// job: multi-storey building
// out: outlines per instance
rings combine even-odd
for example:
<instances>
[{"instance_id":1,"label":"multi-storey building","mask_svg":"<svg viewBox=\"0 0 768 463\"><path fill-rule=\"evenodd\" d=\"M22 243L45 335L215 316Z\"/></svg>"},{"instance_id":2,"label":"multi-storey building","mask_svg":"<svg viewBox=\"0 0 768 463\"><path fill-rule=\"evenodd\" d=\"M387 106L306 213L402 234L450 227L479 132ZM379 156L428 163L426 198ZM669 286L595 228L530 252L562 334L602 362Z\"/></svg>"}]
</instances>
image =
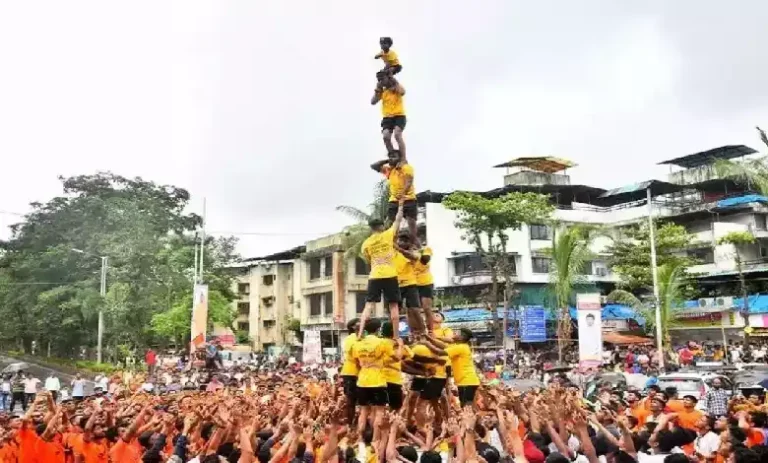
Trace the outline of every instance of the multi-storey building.
<instances>
[{"instance_id":1,"label":"multi-storey building","mask_svg":"<svg viewBox=\"0 0 768 463\"><path fill-rule=\"evenodd\" d=\"M238 269L240 273L235 283L236 300L232 303L237 314L233 329L237 332L248 333L250 342L255 350L272 352L295 343L294 333L287 328L291 320L300 318L301 295L300 257L305 248L301 246L287 251L262 257L244 260Z\"/></svg>"},{"instance_id":2,"label":"multi-storey building","mask_svg":"<svg viewBox=\"0 0 768 463\"><path fill-rule=\"evenodd\" d=\"M498 166L508 168L503 187L480 193L492 198L513 191L528 191L549 194L556 208L552 218L558 227L573 224L588 224L601 226L608 236L600 236L591 243L594 259L586 264L583 271L584 281L603 291L609 290L619 279L608 269L606 248L611 242L611 235L618 236L621 228L648 220L649 211L647 198L650 192L653 216L683 225L694 235L695 244L691 249L681 250L698 258L701 264L690 269L711 292L723 291L714 283L734 279L736 251L749 272L768 272L768 227L766 223L768 198L751 194L746 187L728 179L719 179L711 166L715 158L731 158L755 153L753 149L743 146L728 146L663 162L683 169L670 175L672 182L648 181L609 191L595 187L571 184L570 177L562 172L575 165L567 161L555 158L520 158ZM455 227L457 215L440 204L447 194L427 191L417 195L420 206L419 224L434 252L431 265L436 287L444 292L475 296L490 284L490 273L473 247L462 238L462 232ZM518 230L508 230L508 248L513 264L513 279L524 303L535 303L549 279L551 261L544 250L552 246L552 224L525 224ZM755 244L734 249L732 245L718 244L718 239L729 231L751 231L757 239Z\"/></svg>"},{"instance_id":3,"label":"multi-storey building","mask_svg":"<svg viewBox=\"0 0 768 463\"><path fill-rule=\"evenodd\" d=\"M300 270L302 304L301 317L301 328L309 330L319 330L321 334L321 341L324 348L331 348L339 345L339 340L344 338L345 322L361 315L365 305L368 275L370 270L365 260L355 256L346 259L342 247L343 234L339 233L307 242L306 251L302 257ZM382 305L378 304L375 310L375 315L382 315Z\"/></svg>"}]
</instances>

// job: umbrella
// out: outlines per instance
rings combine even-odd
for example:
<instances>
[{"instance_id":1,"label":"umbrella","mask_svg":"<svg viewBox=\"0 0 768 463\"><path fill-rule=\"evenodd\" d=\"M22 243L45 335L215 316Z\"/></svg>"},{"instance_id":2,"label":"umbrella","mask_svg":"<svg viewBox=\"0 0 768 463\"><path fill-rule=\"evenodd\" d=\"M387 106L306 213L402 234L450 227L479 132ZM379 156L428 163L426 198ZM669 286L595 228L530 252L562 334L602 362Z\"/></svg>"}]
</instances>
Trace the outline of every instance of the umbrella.
<instances>
[{"instance_id":1,"label":"umbrella","mask_svg":"<svg viewBox=\"0 0 768 463\"><path fill-rule=\"evenodd\" d=\"M14 374L29 369L29 364L22 362L16 362L18 363L13 363L9 365L3 369L2 374Z\"/></svg>"}]
</instances>

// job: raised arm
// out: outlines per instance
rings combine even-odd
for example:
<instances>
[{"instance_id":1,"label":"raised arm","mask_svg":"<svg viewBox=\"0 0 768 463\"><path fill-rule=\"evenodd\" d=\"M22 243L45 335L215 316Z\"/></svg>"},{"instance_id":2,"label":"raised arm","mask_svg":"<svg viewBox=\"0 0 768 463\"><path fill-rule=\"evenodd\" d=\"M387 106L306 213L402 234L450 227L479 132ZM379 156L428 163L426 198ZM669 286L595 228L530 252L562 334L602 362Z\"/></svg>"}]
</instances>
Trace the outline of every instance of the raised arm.
<instances>
[{"instance_id":1,"label":"raised arm","mask_svg":"<svg viewBox=\"0 0 768 463\"><path fill-rule=\"evenodd\" d=\"M371 169L379 173L381 173L383 168L389 161L385 159L386 160L381 160L374 163L370 165Z\"/></svg>"},{"instance_id":2,"label":"raised arm","mask_svg":"<svg viewBox=\"0 0 768 463\"><path fill-rule=\"evenodd\" d=\"M401 201L398 205L398 209L393 224L394 229L395 233L393 235L393 243L396 243L397 239L397 235L401 225L403 217L403 202Z\"/></svg>"},{"instance_id":3,"label":"raised arm","mask_svg":"<svg viewBox=\"0 0 768 463\"><path fill-rule=\"evenodd\" d=\"M377 84L377 86L371 99L371 105L374 105L378 103L381 99L383 88L381 84Z\"/></svg>"}]
</instances>

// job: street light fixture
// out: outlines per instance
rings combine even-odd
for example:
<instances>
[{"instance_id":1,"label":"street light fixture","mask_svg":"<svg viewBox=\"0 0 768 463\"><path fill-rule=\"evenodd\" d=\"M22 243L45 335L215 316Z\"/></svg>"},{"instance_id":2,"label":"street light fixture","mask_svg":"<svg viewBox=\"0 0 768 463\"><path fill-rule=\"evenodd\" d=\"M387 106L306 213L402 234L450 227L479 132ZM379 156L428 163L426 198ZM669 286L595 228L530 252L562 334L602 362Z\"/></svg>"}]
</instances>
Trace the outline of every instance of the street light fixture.
<instances>
[{"instance_id":1,"label":"street light fixture","mask_svg":"<svg viewBox=\"0 0 768 463\"><path fill-rule=\"evenodd\" d=\"M106 296L106 281L108 261L108 256L98 256L101 260L101 270L100 293L102 300L102 305L99 309L98 314L97 343L97 362L102 363L102 344L104 327L103 310L104 301ZM93 257L98 257L76 248L71 248L71 251L85 255L89 255Z\"/></svg>"}]
</instances>

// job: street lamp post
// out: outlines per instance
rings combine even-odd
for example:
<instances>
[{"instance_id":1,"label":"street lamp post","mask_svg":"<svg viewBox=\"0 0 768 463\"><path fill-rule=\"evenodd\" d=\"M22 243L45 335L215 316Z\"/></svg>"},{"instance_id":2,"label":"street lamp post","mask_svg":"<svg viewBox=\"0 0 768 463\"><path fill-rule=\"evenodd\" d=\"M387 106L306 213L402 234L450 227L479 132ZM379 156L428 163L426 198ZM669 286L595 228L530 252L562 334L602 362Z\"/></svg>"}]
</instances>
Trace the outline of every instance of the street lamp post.
<instances>
[{"instance_id":1,"label":"street lamp post","mask_svg":"<svg viewBox=\"0 0 768 463\"><path fill-rule=\"evenodd\" d=\"M106 283L108 260L108 256L100 256L101 262L100 293L102 300L102 304L98 311L97 340L97 362L102 364L102 347L104 327L103 308L105 302L106 292ZM89 255L88 253L80 249L72 248L71 250L80 254Z\"/></svg>"}]
</instances>

